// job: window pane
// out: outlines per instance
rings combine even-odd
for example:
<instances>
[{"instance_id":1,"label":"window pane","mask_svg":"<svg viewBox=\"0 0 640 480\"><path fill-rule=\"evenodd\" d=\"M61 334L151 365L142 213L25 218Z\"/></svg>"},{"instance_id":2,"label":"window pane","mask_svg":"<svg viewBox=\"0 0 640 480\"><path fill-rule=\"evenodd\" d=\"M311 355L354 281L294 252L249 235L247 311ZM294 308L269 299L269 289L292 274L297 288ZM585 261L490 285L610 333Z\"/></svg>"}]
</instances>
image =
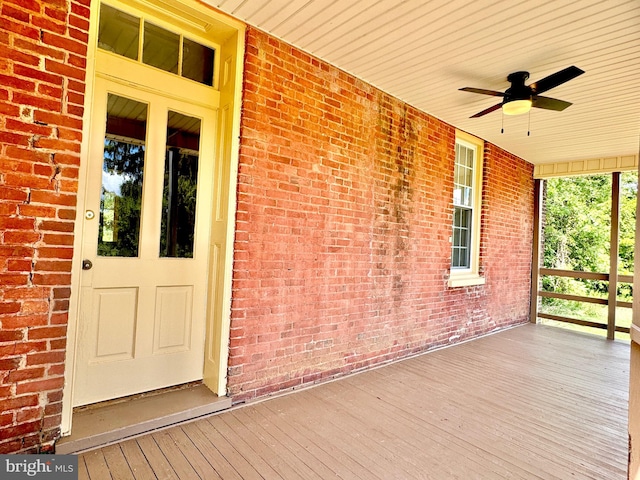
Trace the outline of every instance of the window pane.
<instances>
[{"instance_id":1,"label":"window pane","mask_svg":"<svg viewBox=\"0 0 640 480\"><path fill-rule=\"evenodd\" d=\"M193 254L196 208L197 178L199 154L200 126L201 120L174 112L169 112L167 131L167 144L165 164L160 249L160 257L169 257L192 258Z\"/></svg>"},{"instance_id":2,"label":"window pane","mask_svg":"<svg viewBox=\"0 0 640 480\"><path fill-rule=\"evenodd\" d=\"M458 227L459 227L461 220L460 220L462 209L458 208L454 208L454 225L453 223L454 229Z\"/></svg>"},{"instance_id":3,"label":"window pane","mask_svg":"<svg viewBox=\"0 0 640 480\"><path fill-rule=\"evenodd\" d=\"M472 169L473 168L474 154L474 150L470 148L467 148L466 150L466 154L467 158L466 163L467 166Z\"/></svg>"},{"instance_id":4,"label":"window pane","mask_svg":"<svg viewBox=\"0 0 640 480\"><path fill-rule=\"evenodd\" d=\"M124 56L131 59L138 60L139 33L140 19L136 17L116 9L107 5L102 4L100 8L100 14L98 40L98 44L99 48Z\"/></svg>"},{"instance_id":5,"label":"window pane","mask_svg":"<svg viewBox=\"0 0 640 480\"><path fill-rule=\"evenodd\" d=\"M460 188L456 186L454 186L453 197L453 204L456 205L461 205L462 193Z\"/></svg>"},{"instance_id":6,"label":"window pane","mask_svg":"<svg viewBox=\"0 0 640 480\"><path fill-rule=\"evenodd\" d=\"M460 210L462 211L460 227L468 229L470 227L471 219L471 210L469 209ZM468 246L468 243L465 243L465 246Z\"/></svg>"},{"instance_id":7,"label":"window pane","mask_svg":"<svg viewBox=\"0 0 640 480\"><path fill-rule=\"evenodd\" d=\"M458 267L460 263L459 256L459 249L454 247L452 250L452 266L454 267Z\"/></svg>"},{"instance_id":8,"label":"window pane","mask_svg":"<svg viewBox=\"0 0 640 480\"><path fill-rule=\"evenodd\" d=\"M471 168L465 168L465 172L464 182L465 186L471 187L473 183L473 169Z\"/></svg>"},{"instance_id":9,"label":"window pane","mask_svg":"<svg viewBox=\"0 0 640 480\"><path fill-rule=\"evenodd\" d=\"M179 35L145 21L144 32L143 63L163 70L169 72L177 74L178 72L180 36Z\"/></svg>"},{"instance_id":10,"label":"window pane","mask_svg":"<svg viewBox=\"0 0 640 480\"><path fill-rule=\"evenodd\" d=\"M98 249L98 255L103 256L136 257L138 253L145 147L147 112L146 104L115 95L109 94L108 99L106 132L104 144Z\"/></svg>"},{"instance_id":11,"label":"window pane","mask_svg":"<svg viewBox=\"0 0 640 480\"><path fill-rule=\"evenodd\" d=\"M460 148L459 153L457 159L458 164L464 167L468 166L468 154L469 150L466 146L460 145Z\"/></svg>"},{"instance_id":12,"label":"window pane","mask_svg":"<svg viewBox=\"0 0 640 480\"><path fill-rule=\"evenodd\" d=\"M458 228L454 227L453 236L453 245L460 245L461 243L461 230Z\"/></svg>"},{"instance_id":13,"label":"window pane","mask_svg":"<svg viewBox=\"0 0 640 480\"><path fill-rule=\"evenodd\" d=\"M466 187L462 189L463 196L462 200L461 205L471 207L472 205L472 189L470 188L466 188Z\"/></svg>"},{"instance_id":14,"label":"window pane","mask_svg":"<svg viewBox=\"0 0 640 480\"><path fill-rule=\"evenodd\" d=\"M460 255L459 268L470 268L470 249L468 248L461 248L460 251Z\"/></svg>"},{"instance_id":15,"label":"window pane","mask_svg":"<svg viewBox=\"0 0 640 480\"><path fill-rule=\"evenodd\" d=\"M182 76L196 81L203 84L213 86L214 50L186 38L183 38L183 45Z\"/></svg>"}]
</instances>

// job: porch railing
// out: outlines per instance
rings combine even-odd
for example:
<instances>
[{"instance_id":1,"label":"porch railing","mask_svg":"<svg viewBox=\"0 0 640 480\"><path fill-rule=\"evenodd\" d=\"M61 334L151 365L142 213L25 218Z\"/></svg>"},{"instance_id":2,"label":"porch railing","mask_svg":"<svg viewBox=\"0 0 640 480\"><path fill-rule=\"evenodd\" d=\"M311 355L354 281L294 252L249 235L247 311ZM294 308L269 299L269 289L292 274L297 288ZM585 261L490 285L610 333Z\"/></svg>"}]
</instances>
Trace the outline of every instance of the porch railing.
<instances>
[{"instance_id":1,"label":"porch railing","mask_svg":"<svg viewBox=\"0 0 640 480\"><path fill-rule=\"evenodd\" d=\"M609 315L607 323L600 322L552 314L541 312L537 312L537 318L545 319L569 323L583 326L610 330L630 334L630 328L616 325L615 316ZM582 279L591 280L610 281L610 274L606 273L602 273L584 272L546 268L540 268L539 271L540 276L551 276L566 277L574 279ZM609 299L568 294L539 290L537 293L540 298L551 298L602 305L609 305ZM633 283L633 275L617 275L615 288L617 291L617 283ZM632 302L628 302L620 301L616 299L614 307L632 308Z\"/></svg>"}]
</instances>

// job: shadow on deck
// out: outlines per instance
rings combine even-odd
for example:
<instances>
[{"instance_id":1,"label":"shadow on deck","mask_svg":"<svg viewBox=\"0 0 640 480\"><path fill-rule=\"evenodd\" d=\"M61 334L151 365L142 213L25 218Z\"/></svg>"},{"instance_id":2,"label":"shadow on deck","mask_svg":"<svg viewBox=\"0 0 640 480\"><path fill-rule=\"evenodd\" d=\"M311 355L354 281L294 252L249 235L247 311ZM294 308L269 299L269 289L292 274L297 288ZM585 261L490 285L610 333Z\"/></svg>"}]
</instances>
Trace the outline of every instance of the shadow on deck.
<instances>
[{"instance_id":1,"label":"shadow on deck","mask_svg":"<svg viewBox=\"0 0 640 480\"><path fill-rule=\"evenodd\" d=\"M626 479L627 460L627 417L629 362L629 345L540 325L525 325L446 349L436 351L294 393L236 408L79 455L80 479L262 479L452 479L490 479L513 478L536 479Z\"/></svg>"}]
</instances>

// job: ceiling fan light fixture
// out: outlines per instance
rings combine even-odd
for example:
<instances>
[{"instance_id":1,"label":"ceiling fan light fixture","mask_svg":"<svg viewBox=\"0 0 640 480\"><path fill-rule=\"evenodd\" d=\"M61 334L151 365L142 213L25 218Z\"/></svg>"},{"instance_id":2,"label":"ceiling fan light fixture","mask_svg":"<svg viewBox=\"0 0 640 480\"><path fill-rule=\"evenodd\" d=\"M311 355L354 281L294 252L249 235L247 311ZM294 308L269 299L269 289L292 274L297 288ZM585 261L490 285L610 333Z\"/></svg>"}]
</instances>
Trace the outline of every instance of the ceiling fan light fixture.
<instances>
[{"instance_id":1,"label":"ceiling fan light fixture","mask_svg":"<svg viewBox=\"0 0 640 480\"><path fill-rule=\"evenodd\" d=\"M532 101L530 98L528 99L513 100L508 102L503 103L502 108L504 114L509 115L517 115L524 114L530 111L532 105Z\"/></svg>"}]
</instances>

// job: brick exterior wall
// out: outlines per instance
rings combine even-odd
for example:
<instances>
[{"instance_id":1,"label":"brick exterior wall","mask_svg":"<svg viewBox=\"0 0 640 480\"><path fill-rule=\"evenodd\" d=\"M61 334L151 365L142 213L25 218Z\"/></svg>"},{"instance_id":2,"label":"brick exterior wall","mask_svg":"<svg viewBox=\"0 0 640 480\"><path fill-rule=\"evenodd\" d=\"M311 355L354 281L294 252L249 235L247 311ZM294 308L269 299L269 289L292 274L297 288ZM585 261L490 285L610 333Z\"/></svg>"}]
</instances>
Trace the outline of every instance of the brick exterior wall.
<instances>
[{"instance_id":1,"label":"brick exterior wall","mask_svg":"<svg viewBox=\"0 0 640 480\"><path fill-rule=\"evenodd\" d=\"M89 0L0 0L0 193L0 452L44 452L52 450L54 441L59 435L70 286L70 277L83 110L89 6Z\"/></svg>"},{"instance_id":2,"label":"brick exterior wall","mask_svg":"<svg viewBox=\"0 0 640 480\"><path fill-rule=\"evenodd\" d=\"M532 166L492 145L486 145L480 267L487 280L484 286L448 289L455 129L308 55L254 29L248 29L240 162L228 386L235 400L248 399L357 370L528 320L533 200ZM89 0L0 0L0 359L0 452L50 452L60 431L72 251L84 97Z\"/></svg>"},{"instance_id":3,"label":"brick exterior wall","mask_svg":"<svg viewBox=\"0 0 640 480\"><path fill-rule=\"evenodd\" d=\"M251 27L247 34L229 366L228 375L229 393L239 401L310 383L469 338L528 320L533 214L533 166L490 144L485 145L480 269L487 282L481 287L447 288L450 262L455 129L347 74Z\"/></svg>"}]
</instances>

